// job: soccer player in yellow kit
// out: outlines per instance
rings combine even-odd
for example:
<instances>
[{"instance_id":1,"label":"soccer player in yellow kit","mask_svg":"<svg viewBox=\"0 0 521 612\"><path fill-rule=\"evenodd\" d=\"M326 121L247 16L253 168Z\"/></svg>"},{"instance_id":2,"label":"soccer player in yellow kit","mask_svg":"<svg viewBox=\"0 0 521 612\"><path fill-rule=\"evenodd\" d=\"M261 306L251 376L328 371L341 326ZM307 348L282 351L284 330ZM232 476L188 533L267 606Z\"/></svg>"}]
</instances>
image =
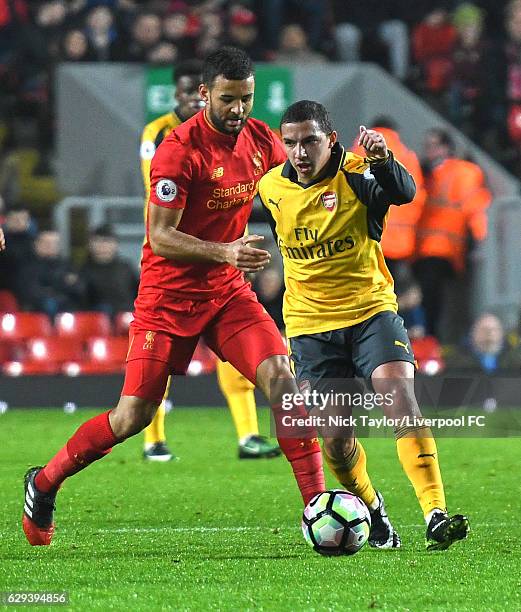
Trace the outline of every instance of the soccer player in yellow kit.
<instances>
[{"instance_id":1,"label":"soccer player in yellow kit","mask_svg":"<svg viewBox=\"0 0 521 612\"><path fill-rule=\"evenodd\" d=\"M141 165L145 190L145 216L150 192L150 171L151 161L158 146L169 133L204 107L199 91L201 80L202 62L195 60L178 63L174 71L175 97L177 104L173 111L159 117L145 126L142 134L140 150ZM269 458L281 455L280 448L259 433L253 385L227 362L219 361L217 363L217 373L220 389L225 397L233 418L237 433L239 446L238 455L240 459L255 458ZM169 461L173 456L167 446L164 426L165 410L164 400L150 424L144 431L144 458L153 461ZM165 397L168 395L169 385Z\"/></svg>"},{"instance_id":2,"label":"soccer player in yellow kit","mask_svg":"<svg viewBox=\"0 0 521 612\"><path fill-rule=\"evenodd\" d=\"M406 169L396 161L381 134L361 126L359 140L366 153L365 159L347 151L338 142L326 109L319 103L304 100L290 106L281 119L281 134L288 156L288 162L271 170L260 180L259 193L283 259L286 288L283 310L292 361L298 381L319 389L328 384L327 379L365 378L377 394L392 398L391 406L383 408L388 418L406 417L407 426L398 426L394 429L399 460L415 491L427 524L426 545L429 550L442 550L468 535L469 522L462 514L448 516L435 441L429 428L419 425L421 416L414 392L414 358L408 336L397 310L392 278L385 264L380 243L390 205L409 203L415 196L414 181ZM373 524L369 540L372 546L380 548L398 548L401 542L386 514L382 494L375 490L367 473L365 452L353 429L344 428L342 434L324 438L324 453L331 470L346 489L360 497L370 509Z\"/></svg>"}]
</instances>

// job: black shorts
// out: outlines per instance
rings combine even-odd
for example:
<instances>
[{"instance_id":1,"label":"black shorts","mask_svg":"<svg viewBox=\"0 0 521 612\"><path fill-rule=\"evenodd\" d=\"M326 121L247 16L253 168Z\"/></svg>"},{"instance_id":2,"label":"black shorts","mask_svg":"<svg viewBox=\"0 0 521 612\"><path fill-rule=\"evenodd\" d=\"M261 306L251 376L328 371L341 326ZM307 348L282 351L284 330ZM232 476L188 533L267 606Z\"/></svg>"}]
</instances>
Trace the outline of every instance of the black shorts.
<instances>
[{"instance_id":1,"label":"black shorts","mask_svg":"<svg viewBox=\"0 0 521 612\"><path fill-rule=\"evenodd\" d=\"M369 380L373 371L380 365L394 361L405 361L416 364L409 339L401 317L392 311L383 311L358 324L336 330L293 337L289 340L290 354L297 381L311 381L315 384L324 379L340 379L357 377Z\"/></svg>"}]
</instances>

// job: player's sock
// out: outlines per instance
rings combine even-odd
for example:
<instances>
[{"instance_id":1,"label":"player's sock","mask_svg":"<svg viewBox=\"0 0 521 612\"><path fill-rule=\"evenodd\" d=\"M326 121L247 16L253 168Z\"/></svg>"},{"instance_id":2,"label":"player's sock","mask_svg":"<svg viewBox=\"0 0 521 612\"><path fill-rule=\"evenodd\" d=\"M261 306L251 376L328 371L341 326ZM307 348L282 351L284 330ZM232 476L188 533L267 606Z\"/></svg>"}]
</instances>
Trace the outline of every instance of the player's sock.
<instances>
[{"instance_id":1,"label":"player's sock","mask_svg":"<svg viewBox=\"0 0 521 612\"><path fill-rule=\"evenodd\" d=\"M355 438L354 445L349 454L340 459L335 459L331 457L324 451L326 462L336 478L342 485L348 491L362 499L362 500L370 510L375 509L378 505L378 500L366 469L366 456L364 448L359 441Z\"/></svg>"},{"instance_id":2,"label":"player's sock","mask_svg":"<svg viewBox=\"0 0 521 612\"><path fill-rule=\"evenodd\" d=\"M225 397L235 425L239 442L246 440L252 435L258 435L259 432L253 384L241 374L228 362L217 361L217 372L219 385L222 392Z\"/></svg>"},{"instance_id":3,"label":"player's sock","mask_svg":"<svg viewBox=\"0 0 521 612\"><path fill-rule=\"evenodd\" d=\"M290 432L287 427L281 425L281 418L288 415L304 417L308 416L304 406L294 405L290 412L283 410L280 404L272 407L277 433L277 438L281 449L290 463L305 505L318 493L325 491L325 481L322 462L322 454L316 431L310 427L299 427L294 437L286 437Z\"/></svg>"},{"instance_id":4,"label":"player's sock","mask_svg":"<svg viewBox=\"0 0 521 612\"><path fill-rule=\"evenodd\" d=\"M160 405L150 424L144 429L144 441L145 449L149 448L158 443L166 441L164 424L165 420L165 412L164 400Z\"/></svg>"},{"instance_id":5,"label":"player's sock","mask_svg":"<svg viewBox=\"0 0 521 612\"><path fill-rule=\"evenodd\" d=\"M395 431L398 455L403 468L413 486L424 515L425 517L436 508L446 511L446 506L444 490L438 459L437 447L430 428L425 427L417 428L407 427Z\"/></svg>"},{"instance_id":6,"label":"player's sock","mask_svg":"<svg viewBox=\"0 0 521 612\"><path fill-rule=\"evenodd\" d=\"M83 469L93 462L109 453L111 449L118 441L114 435L109 420L110 410L87 421L80 426L67 443L47 464L38 474L35 479L36 488L45 493L57 490L65 479Z\"/></svg>"}]
</instances>

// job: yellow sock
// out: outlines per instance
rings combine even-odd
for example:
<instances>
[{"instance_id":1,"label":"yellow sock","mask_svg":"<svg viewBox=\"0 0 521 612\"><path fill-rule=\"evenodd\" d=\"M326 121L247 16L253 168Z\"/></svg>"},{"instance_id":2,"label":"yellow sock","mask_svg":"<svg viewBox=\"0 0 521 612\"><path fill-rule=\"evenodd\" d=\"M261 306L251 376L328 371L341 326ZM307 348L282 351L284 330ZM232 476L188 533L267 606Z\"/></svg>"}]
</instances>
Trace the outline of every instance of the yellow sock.
<instances>
[{"instance_id":1,"label":"yellow sock","mask_svg":"<svg viewBox=\"0 0 521 612\"><path fill-rule=\"evenodd\" d=\"M424 427L422 428L404 428L395 432L398 456L405 472L413 486L424 516L435 508L446 510L445 494L438 460L437 447L430 428Z\"/></svg>"},{"instance_id":2,"label":"yellow sock","mask_svg":"<svg viewBox=\"0 0 521 612\"><path fill-rule=\"evenodd\" d=\"M329 457L328 453L324 452L325 457L329 467L336 478L347 491L361 498L364 503L369 507L372 505L376 498L376 493L371 483L366 467L366 455L363 446L355 439L353 448L348 455L339 460Z\"/></svg>"},{"instance_id":3,"label":"yellow sock","mask_svg":"<svg viewBox=\"0 0 521 612\"><path fill-rule=\"evenodd\" d=\"M168 396L171 382L171 376L168 380L163 401L158 408L156 413L150 424L144 429L144 441L145 447L152 444L166 441L164 422L166 412L164 402Z\"/></svg>"},{"instance_id":4,"label":"yellow sock","mask_svg":"<svg viewBox=\"0 0 521 612\"><path fill-rule=\"evenodd\" d=\"M217 361L217 375L220 388L227 401L236 429L239 441L253 434L258 435L259 431L254 393L254 385L235 369L232 365L227 362Z\"/></svg>"}]
</instances>

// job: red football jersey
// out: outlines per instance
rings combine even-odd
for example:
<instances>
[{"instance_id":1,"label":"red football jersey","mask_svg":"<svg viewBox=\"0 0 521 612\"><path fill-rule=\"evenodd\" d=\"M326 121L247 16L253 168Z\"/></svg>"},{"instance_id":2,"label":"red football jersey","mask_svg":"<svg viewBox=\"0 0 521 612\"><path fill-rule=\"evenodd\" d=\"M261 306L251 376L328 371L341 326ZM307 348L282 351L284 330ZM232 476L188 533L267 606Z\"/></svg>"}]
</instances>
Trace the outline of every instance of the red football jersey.
<instances>
[{"instance_id":1,"label":"red football jersey","mask_svg":"<svg viewBox=\"0 0 521 612\"><path fill-rule=\"evenodd\" d=\"M155 205L184 210L178 230L206 241L217 242L231 242L243 236L260 178L271 168L284 162L286 154L282 143L266 124L250 117L238 136L227 135L218 131L209 123L203 110L176 128L159 146L151 164L151 184L149 206ZM187 263L154 255L150 246L147 220L146 241L143 247L141 266L140 292L158 290L167 291L175 296L193 299L210 299L240 286L245 282L243 273L229 264L201 263Z\"/></svg>"}]
</instances>

